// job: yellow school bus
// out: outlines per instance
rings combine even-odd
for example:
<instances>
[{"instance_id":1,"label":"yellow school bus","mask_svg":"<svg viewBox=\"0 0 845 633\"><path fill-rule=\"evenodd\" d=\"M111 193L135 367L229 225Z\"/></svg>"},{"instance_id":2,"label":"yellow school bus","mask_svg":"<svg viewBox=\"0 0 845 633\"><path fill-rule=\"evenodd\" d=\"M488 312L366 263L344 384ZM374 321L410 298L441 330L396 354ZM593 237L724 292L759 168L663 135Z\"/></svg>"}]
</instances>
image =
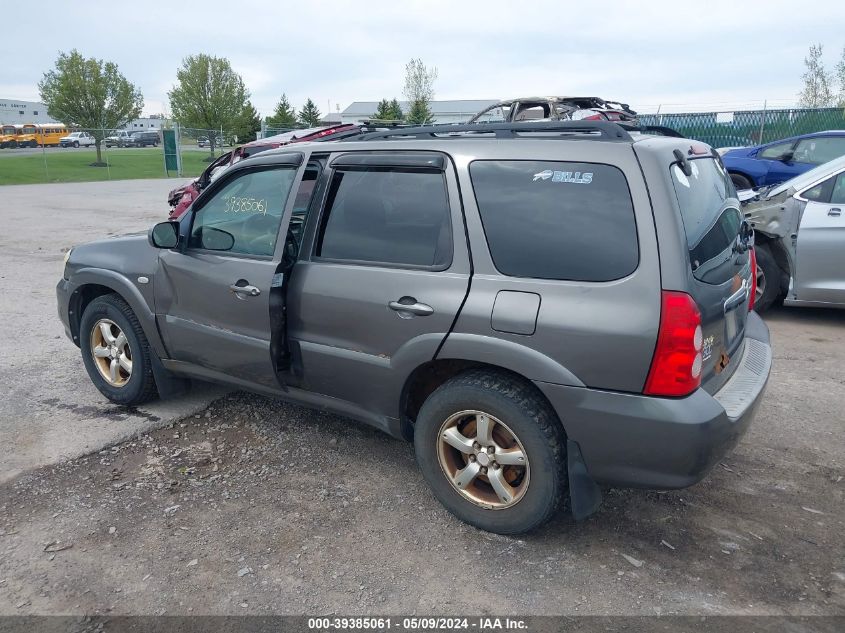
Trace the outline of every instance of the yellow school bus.
<instances>
[{"instance_id":1,"label":"yellow school bus","mask_svg":"<svg viewBox=\"0 0 845 633\"><path fill-rule=\"evenodd\" d=\"M39 143L40 130L36 124L26 123L28 124L17 125L17 147L37 147Z\"/></svg>"},{"instance_id":2,"label":"yellow school bus","mask_svg":"<svg viewBox=\"0 0 845 633\"><path fill-rule=\"evenodd\" d=\"M38 124L39 132L38 144L45 147L50 146L59 146L61 137L69 135L69 130L63 125L58 123Z\"/></svg>"},{"instance_id":3,"label":"yellow school bus","mask_svg":"<svg viewBox=\"0 0 845 633\"><path fill-rule=\"evenodd\" d=\"M27 123L20 125L16 125L16 134L14 143L9 146L18 147L59 146L61 137L65 136L69 133L65 125L59 124L37 124Z\"/></svg>"},{"instance_id":4,"label":"yellow school bus","mask_svg":"<svg viewBox=\"0 0 845 633\"><path fill-rule=\"evenodd\" d=\"M0 148L17 147L17 130L15 125L11 124L4 124L0 129Z\"/></svg>"}]
</instances>

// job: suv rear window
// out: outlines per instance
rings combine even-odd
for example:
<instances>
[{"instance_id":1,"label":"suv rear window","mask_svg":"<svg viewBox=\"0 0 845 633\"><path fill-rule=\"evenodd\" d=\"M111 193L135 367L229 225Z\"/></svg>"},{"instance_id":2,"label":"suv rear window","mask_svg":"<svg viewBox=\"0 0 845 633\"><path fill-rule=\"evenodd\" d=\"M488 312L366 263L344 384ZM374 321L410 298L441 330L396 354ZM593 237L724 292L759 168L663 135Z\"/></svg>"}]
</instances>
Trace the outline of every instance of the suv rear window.
<instances>
[{"instance_id":1,"label":"suv rear window","mask_svg":"<svg viewBox=\"0 0 845 633\"><path fill-rule=\"evenodd\" d=\"M601 282L622 278L635 271L639 260L638 240L633 205L626 178L618 168L602 164L542 161L473 161L470 166L470 174L486 237L495 266L503 274L518 277Z\"/></svg>"},{"instance_id":2,"label":"suv rear window","mask_svg":"<svg viewBox=\"0 0 845 633\"><path fill-rule=\"evenodd\" d=\"M671 166L672 181L681 213L693 274L700 281L716 284L724 282L735 273L731 262L734 244L740 231L742 219L732 181L720 162L711 157L689 160L691 175L687 177L677 163Z\"/></svg>"}]
</instances>

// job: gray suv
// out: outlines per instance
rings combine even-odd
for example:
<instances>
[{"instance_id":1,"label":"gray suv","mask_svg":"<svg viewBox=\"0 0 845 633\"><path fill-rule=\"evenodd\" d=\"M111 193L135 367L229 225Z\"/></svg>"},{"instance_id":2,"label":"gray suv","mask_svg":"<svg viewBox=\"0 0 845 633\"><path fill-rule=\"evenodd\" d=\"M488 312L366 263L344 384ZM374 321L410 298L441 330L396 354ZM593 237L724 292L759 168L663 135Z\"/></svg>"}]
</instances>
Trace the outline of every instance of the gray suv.
<instances>
[{"instance_id":1,"label":"gray suv","mask_svg":"<svg viewBox=\"0 0 845 633\"><path fill-rule=\"evenodd\" d=\"M202 193L178 222L160 222L146 234L97 241L71 249L58 290L58 312L95 385L111 401L129 406L180 392L188 378L215 381L343 415L414 443L417 461L435 496L458 518L489 531L513 535L539 526L566 501L577 520L599 507L602 486L681 488L695 483L737 443L753 417L771 370L768 328L753 311L753 234L742 219L734 188L717 154L697 141L630 134L612 122L545 122L409 128L367 133L343 141L301 144L264 153L234 165Z\"/></svg>"}]
</instances>

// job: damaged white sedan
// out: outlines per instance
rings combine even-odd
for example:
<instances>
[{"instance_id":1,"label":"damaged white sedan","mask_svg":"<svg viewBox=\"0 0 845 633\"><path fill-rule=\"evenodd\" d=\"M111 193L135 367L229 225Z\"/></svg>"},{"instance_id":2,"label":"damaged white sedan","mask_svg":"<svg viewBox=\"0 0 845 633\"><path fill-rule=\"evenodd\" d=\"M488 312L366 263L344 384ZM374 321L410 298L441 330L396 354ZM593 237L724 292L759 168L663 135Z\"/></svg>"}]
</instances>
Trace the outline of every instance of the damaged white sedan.
<instances>
[{"instance_id":1,"label":"damaged white sedan","mask_svg":"<svg viewBox=\"0 0 845 633\"><path fill-rule=\"evenodd\" d=\"M744 216L755 231L755 248L757 255L757 293L754 308L760 312L782 298L785 305L828 307L845 307L845 201L845 155L778 185L754 191L740 191L738 197L742 200Z\"/></svg>"}]
</instances>

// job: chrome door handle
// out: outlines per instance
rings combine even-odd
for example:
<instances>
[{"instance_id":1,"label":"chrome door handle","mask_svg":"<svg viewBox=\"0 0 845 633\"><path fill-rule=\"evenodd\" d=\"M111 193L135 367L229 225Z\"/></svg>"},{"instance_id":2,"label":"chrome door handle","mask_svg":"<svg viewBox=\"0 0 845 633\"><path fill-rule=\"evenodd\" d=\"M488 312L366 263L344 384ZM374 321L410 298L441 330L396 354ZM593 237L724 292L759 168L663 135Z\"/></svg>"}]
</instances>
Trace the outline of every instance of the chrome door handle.
<instances>
[{"instance_id":1,"label":"chrome door handle","mask_svg":"<svg viewBox=\"0 0 845 633\"><path fill-rule=\"evenodd\" d=\"M391 301L387 304L389 308L400 313L409 313L420 316L428 316L434 313L434 309L429 305L417 302L412 298L408 298L408 299L416 302L412 303L402 303L399 301Z\"/></svg>"},{"instance_id":2,"label":"chrome door handle","mask_svg":"<svg viewBox=\"0 0 845 633\"><path fill-rule=\"evenodd\" d=\"M240 286L236 284L233 284L228 287L234 293L242 295L252 296L253 297L258 296L262 293L257 287L250 285Z\"/></svg>"},{"instance_id":3,"label":"chrome door handle","mask_svg":"<svg viewBox=\"0 0 845 633\"><path fill-rule=\"evenodd\" d=\"M839 208L831 208L828 212L828 216L839 217L841 214L841 209Z\"/></svg>"}]
</instances>

